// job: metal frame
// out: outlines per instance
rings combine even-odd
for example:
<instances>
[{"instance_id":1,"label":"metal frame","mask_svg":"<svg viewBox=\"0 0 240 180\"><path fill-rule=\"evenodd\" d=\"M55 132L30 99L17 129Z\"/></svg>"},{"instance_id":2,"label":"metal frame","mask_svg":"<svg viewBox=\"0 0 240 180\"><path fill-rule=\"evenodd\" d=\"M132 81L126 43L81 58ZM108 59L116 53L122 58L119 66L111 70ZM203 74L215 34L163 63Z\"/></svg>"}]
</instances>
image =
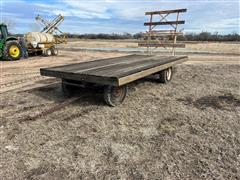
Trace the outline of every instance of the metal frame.
<instances>
[{"instance_id":1,"label":"metal frame","mask_svg":"<svg viewBox=\"0 0 240 180\"><path fill-rule=\"evenodd\" d=\"M39 15L38 14L36 18L35 18L37 22L38 22L42 23L45 27L40 31L44 33L54 34L56 40L56 44L65 43L66 43L66 33L62 32L58 27L64 20L64 17L60 14L56 17L50 22L45 19Z\"/></svg>"},{"instance_id":2,"label":"metal frame","mask_svg":"<svg viewBox=\"0 0 240 180\"><path fill-rule=\"evenodd\" d=\"M174 57L176 53L175 48L177 47L182 48L180 47L185 47L185 44L183 44L177 43L177 37L183 35L178 29L179 28L179 24L183 24L186 22L182 20L179 20L179 17L180 13L183 13L187 11L187 9L176 9L174 10L168 10L160 11L146 12L145 15L150 15L150 21L143 24L146 26L149 26L147 31L143 34L145 38L145 41L139 43L140 48L141 47L147 47L147 53L151 55L153 50L159 47L162 47L166 49L170 47L172 48L171 53ZM176 15L176 19L177 20L173 21L167 19L170 14L174 14ZM171 29L169 30L163 30L159 29L159 26L163 26L166 25L171 27ZM153 21L155 16L157 16L161 18L157 21ZM168 41L165 40L168 39Z\"/></svg>"}]
</instances>

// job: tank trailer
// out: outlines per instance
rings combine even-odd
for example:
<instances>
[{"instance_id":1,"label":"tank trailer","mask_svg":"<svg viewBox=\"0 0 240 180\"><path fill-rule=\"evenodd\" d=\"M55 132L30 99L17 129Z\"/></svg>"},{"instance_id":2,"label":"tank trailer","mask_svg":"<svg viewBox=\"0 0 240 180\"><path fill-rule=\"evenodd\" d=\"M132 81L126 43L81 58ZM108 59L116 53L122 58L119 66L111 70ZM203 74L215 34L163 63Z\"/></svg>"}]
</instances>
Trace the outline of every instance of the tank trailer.
<instances>
[{"instance_id":1,"label":"tank trailer","mask_svg":"<svg viewBox=\"0 0 240 180\"><path fill-rule=\"evenodd\" d=\"M38 15L36 18L37 21L42 23L45 26L41 32L30 32L26 34L25 35L25 39L28 52L29 55L33 54L49 56L54 55L58 55L58 50L55 45L66 42L66 38L65 34L56 26L59 26L62 21L63 23L64 18L62 15L58 15L52 22L49 22Z\"/></svg>"}]
</instances>

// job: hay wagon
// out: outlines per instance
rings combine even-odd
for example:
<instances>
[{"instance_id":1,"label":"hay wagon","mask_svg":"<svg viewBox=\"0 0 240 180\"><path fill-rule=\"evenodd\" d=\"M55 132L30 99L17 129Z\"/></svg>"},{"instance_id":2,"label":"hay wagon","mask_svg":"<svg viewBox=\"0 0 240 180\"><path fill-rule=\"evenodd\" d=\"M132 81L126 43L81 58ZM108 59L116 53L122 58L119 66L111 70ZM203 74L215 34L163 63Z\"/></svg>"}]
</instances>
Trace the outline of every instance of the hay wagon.
<instances>
[{"instance_id":1,"label":"hay wagon","mask_svg":"<svg viewBox=\"0 0 240 180\"><path fill-rule=\"evenodd\" d=\"M143 78L152 75L156 75L158 82L164 83L168 83L172 78L172 67L177 64L184 62L188 58L185 56L168 56L146 55L129 55L120 57L97 60L86 62L74 64L60 66L40 69L41 75L59 78L63 79L62 80L62 86L63 92L67 95L70 95L72 86L81 86L85 84L89 84L101 86L104 88L103 96L106 103L111 106L116 106L123 102L126 96L127 92L127 85L132 82Z\"/></svg>"}]
</instances>

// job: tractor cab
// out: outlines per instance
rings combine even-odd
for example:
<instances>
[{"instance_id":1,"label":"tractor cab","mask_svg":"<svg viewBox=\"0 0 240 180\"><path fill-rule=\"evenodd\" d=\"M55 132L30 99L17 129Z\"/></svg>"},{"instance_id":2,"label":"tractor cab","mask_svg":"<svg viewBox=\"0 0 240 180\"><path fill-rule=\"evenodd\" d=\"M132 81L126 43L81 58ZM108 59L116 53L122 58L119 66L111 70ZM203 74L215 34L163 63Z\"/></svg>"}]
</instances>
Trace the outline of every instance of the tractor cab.
<instances>
[{"instance_id":1,"label":"tractor cab","mask_svg":"<svg viewBox=\"0 0 240 180\"><path fill-rule=\"evenodd\" d=\"M4 24L0 24L0 39L4 39L4 38L8 37L8 33L7 26Z\"/></svg>"},{"instance_id":2,"label":"tractor cab","mask_svg":"<svg viewBox=\"0 0 240 180\"><path fill-rule=\"evenodd\" d=\"M1 59L10 60L19 60L22 56L22 49L20 44L19 43L17 38L12 36L9 36L8 30L7 29L7 25L3 24L0 24L0 57Z\"/></svg>"},{"instance_id":3,"label":"tractor cab","mask_svg":"<svg viewBox=\"0 0 240 180\"><path fill-rule=\"evenodd\" d=\"M0 39L2 39L2 33L3 35L2 30L2 26L0 26Z\"/></svg>"}]
</instances>

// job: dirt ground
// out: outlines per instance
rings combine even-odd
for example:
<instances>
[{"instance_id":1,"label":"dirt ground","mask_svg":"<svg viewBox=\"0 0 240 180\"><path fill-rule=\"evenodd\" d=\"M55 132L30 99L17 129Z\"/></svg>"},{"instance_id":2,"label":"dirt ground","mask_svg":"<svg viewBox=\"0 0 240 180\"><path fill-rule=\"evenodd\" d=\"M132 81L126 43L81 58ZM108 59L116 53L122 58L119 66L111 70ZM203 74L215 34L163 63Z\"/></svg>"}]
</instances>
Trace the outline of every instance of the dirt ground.
<instances>
[{"instance_id":1,"label":"dirt ground","mask_svg":"<svg viewBox=\"0 0 240 180\"><path fill-rule=\"evenodd\" d=\"M96 90L79 89L72 98L66 99L61 91L60 80L54 78L40 77L39 68L85 61L109 57L121 56L125 53L78 51L80 52L61 51L59 57L31 57L27 59L13 62L1 61L0 104L0 179L137 179L240 179L240 71L239 56L205 56L193 55L189 57L189 61L176 67L172 82L166 85L157 83L149 78L138 81L130 84L127 98L122 105L112 108L105 105L100 92Z\"/></svg>"}]
</instances>

